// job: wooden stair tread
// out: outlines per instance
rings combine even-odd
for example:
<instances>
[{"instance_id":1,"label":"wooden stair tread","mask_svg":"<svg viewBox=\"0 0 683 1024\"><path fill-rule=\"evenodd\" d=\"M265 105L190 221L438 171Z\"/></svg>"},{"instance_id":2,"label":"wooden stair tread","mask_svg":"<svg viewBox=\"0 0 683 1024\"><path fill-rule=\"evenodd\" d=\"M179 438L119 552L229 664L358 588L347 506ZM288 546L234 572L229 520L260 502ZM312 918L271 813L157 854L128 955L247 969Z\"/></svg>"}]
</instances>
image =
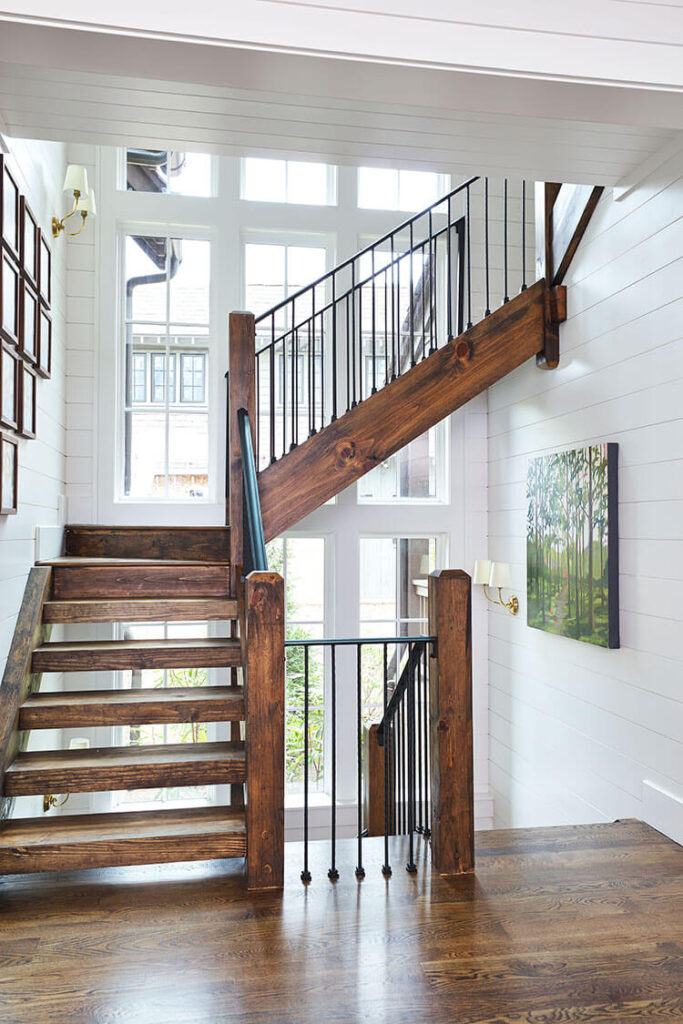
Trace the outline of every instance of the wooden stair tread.
<instances>
[{"instance_id":1,"label":"wooden stair tread","mask_svg":"<svg viewBox=\"0 0 683 1024\"><path fill-rule=\"evenodd\" d=\"M158 598L102 599L47 601L43 608L43 622L52 623L146 621L162 622L181 621L235 620L238 615L237 601L230 598L170 598Z\"/></svg>"},{"instance_id":2,"label":"wooden stair tread","mask_svg":"<svg viewBox=\"0 0 683 1024\"><path fill-rule=\"evenodd\" d=\"M139 640L59 642L44 644L37 647L33 653L32 666L34 672L68 671L198 667L234 667L241 664L241 649L239 640L220 638L180 638L176 639L143 639Z\"/></svg>"},{"instance_id":3,"label":"wooden stair tread","mask_svg":"<svg viewBox=\"0 0 683 1024\"><path fill-rule=\"evenodd\" d=\"M49 818L12 819L0 826L0 873L55 870L129 864L136 864L242 856L246 854L246 829L244 812L235 812L229 807L208 807L108 813L93 815L62 815Z\"/></svg>"},{"instance_id":4,"label":"wooden stair tread","mask_svg":"<svg viewBox=\"0 0 683 1024\"><path fill-rule=\"evenodd\" d=\"M26 730L41 728L64 728L126 724L149 724L182 723L193 721L242 721L244 717L244 697L242 689L223 686L198 686L194 687L179 687L93 690L70 692L38 693L28 698L19 710L19 728Z\"/></svg>"},{"instance_id":5,"label":"wooden stair tread","mask_svg":"<svg viewBox=\"0 0 683 1024\"><path fill-rule=\"evenodd\" d=\"M142 746L107 747L71 750L55 750L20 753L5 772L5 794L14 796L48 792L79 792L207 784L214 782L243 782L245 778L245 748L242 742L224 742L165 744Z\"/></svg>"}]
</instances>

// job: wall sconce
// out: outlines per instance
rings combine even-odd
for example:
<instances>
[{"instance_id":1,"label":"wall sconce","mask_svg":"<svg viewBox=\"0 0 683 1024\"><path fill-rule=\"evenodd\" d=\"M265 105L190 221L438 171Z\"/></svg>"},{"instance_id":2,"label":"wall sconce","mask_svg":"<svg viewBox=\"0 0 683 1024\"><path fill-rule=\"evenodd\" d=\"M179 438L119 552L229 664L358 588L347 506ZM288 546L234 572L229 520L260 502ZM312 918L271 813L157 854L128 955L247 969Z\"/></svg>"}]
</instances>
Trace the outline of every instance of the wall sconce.
<instances>
[{"instance_id":1,"label":"wall sconce","mask_svg":"<svg viewBox=\"0 0 683 1024\"><path fill-rule=\"evenodd\" d=\"M66 193L72 193L74 198L74 205L71 211L62 218L52 217L52 232L54 239L63 231L68 237L74 237L83 231L87 217L96 215L96 204L94 190L89 188L86 167L71 164L67 166L63 189ZM80 227L74 231L69 231L65 222L79 212L82 220Z\"/></svg>"},{"instance_id":2,"label":"wall sconce","mask_svg":"<svg viewBox=\"0 0 683 1024\"><path fill-rule=\"evenodd\" d=\"M43 798L43 812L46 813L54 807L58 808L64 806L68 800L70 794L62 794L62 799L53 794L45 794ZM84 749L90 748L90 741L86 738L77 737L70 740L69 750Z\"/></svg>"},{"instance_id":3,"label":"wall sconce","mask_svg":"<svg viewBox=\"0 0 683 1024\"><path fill-rule=\"evenodd\" d=\"M502 588L510 589L510 567L508 563L494 562L487 560L477 560L474 566L473 585L483 585L485 596L489 602L504 607L513 615L517 615L519 608L519 599L513 595L508 601L504 601L502 595ZM486 587L498 588L498 600L491 598Z\"/></svg>"}]
</instances>

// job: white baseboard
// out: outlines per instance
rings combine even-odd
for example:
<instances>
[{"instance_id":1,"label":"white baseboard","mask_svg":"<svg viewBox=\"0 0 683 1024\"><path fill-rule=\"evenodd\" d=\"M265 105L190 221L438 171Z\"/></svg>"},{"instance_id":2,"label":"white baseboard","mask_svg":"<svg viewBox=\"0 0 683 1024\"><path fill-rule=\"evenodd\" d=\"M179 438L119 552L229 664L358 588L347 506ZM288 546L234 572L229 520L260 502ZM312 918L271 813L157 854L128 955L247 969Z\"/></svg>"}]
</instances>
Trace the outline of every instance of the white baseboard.
<instances>
[{"instance_id":1,"label":"white baseboard","mask_svg":"<svg viewBox=\"0 0 683 1024\"><path fill-rule=\"evenodd\" d=\"M683 845L683 795L673 793L648 780L643 780L643 818L647 823L679 844Z\"/></svg>"}]
</instances>

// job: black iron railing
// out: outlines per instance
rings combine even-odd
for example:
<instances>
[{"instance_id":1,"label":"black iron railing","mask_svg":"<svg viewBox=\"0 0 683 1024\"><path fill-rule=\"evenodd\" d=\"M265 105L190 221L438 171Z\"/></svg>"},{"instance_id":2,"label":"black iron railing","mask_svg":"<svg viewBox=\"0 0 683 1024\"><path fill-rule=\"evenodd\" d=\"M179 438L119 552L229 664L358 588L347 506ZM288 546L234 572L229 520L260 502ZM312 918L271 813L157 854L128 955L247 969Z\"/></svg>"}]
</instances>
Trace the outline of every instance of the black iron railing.
<instances>
[{"instance_id":1,"label":"black iron railing","mask_svg":"<svg viewBox=\"0 0 683 1024\"><path fill-rule=\"evenodd\" d=\"M512 189L507 181L493 183L474 176L422 211L256 318L257 342L256 364L257 452L259 469L273 462L412 367L491 312L493 306L509 301L511 291L526 289L526 183Z\"/></svg>"},{"instance_id":2,"label":"black iron railing","mask_svg":"<svg viewBox=\"0 0 683 1024\"><path fill-rule=\"evenodd\" d=\"M363 843L368 826L364 797L365 773L370 770L364 758L364 733L372 722L380 721L383 749L384 812L382 825L385 847L383 874L390 876L389 835L409 835L408 871L415 871L415 834L430 835L428 704L427 668L429 651L435 639L430 636L402 637L335 639L294 639L286 641L288 686L287 731L295 736L303 754L299 779L303 786L303 864L300 878L306 883L312 880L309 863L312 762L325 760L324 772L315 772L323 777L330 803L329 822L330 862L328 877L333 881L339 878L336 855L338 835L340 753L344 762L346 793L350 793L351 774L355 792L357 853L356 878L364 878ZM342 728L353 749L340 743L339 707L353 708L354 729ZM313 681L311 651L317 651L317 679ZM287 739L288 758L296 753ZM295 689L299 697L295 705L290 695ZM303 684L292 687L292 679Z\"/></svg>"}]
</instances>

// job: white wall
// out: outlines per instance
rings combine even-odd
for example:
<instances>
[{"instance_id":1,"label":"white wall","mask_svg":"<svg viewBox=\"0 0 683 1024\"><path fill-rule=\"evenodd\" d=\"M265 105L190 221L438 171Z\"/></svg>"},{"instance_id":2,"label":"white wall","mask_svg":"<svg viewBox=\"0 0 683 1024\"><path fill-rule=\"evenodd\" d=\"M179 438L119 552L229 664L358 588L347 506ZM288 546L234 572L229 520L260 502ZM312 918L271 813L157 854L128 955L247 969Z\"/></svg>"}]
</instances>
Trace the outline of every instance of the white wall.
<instances>
[{"instance_id":1,"label":"white wall","mask_svg":"<svg viewBox=\"0 0 683 1024\"><path fill-rule=\"evenodd\" d=\"M41 143L11 139L6 141L10 151L9 159L22 193L26 195L43 231L52 243L53 366L51 380L37 379L37 437L31 440L19 439L19 508L17 516L0 516L0 676L4 667L28 573L35 560L35 532L37 526L59 526L58 502L65 489L65 315L66 244L63 238L52 241L50 227L52 215L67 209L62 188L65 159L65 148L59 143Z\"/></svg>"},{"instance_id":2,"label":"white wall","mask_svg":"<svg viewBox=\"0 0 683 1024\"><path fill-rule=\"evenodd\" d=\"M490 768L497 826L524 826L640 817L683 840L683 350L683 163L670 160L657 174L620 202L604 194L567 277L569 319L561 329L562 367L549 374L525 365L489 391L489 557L511 562L522 607L517 620L502 611L489 612ZM609 651L526 627L525 564L525 478L529 457L597 441L619 442L621 650Z\"/></svg>"}]
</instances>

